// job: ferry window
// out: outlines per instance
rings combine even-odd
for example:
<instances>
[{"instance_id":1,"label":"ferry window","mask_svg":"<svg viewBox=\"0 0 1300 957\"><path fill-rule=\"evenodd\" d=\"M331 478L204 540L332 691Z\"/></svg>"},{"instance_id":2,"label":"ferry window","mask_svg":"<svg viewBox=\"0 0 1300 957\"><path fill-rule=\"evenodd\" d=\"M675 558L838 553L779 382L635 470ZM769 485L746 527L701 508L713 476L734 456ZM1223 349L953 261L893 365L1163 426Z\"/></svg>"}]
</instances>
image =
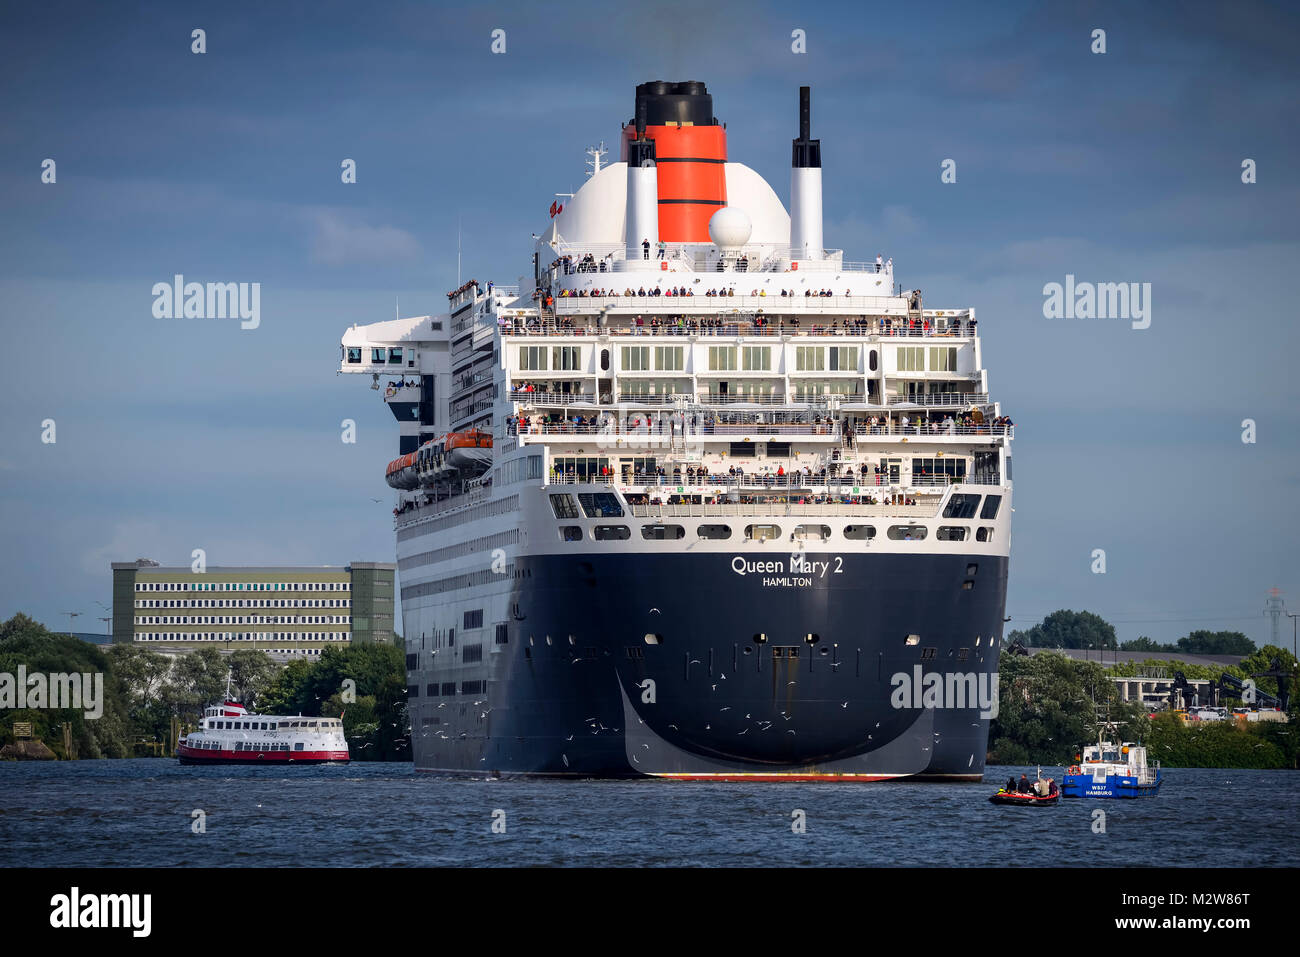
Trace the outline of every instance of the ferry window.
<instances>
[{"instance_id":1,"label":"ferry window","mask_svg":"<svg viewBox=\"0 0 1300 957\"><path fill-rule=\"evenodd\" d=\"M565 494L552 494L549 496L556 519L571 519L580 517L578 509L571 495Z\"/></svg>"},{"instance_id":2,"label":"ferry window","mask_svg":"<svg viewBox=\"0 0 1300 957\"><path fill-rule=\"evenodd\" d=\"M995 520L999 509L1002 495L989 495L985 497L984 504L980 512L980 519Z\"/></svg>"},{"instance_id":3,"label":"ferry window","mask_svg":"<svg viewBox=\"0 0 1300 957\"><path fill-rule=\"evenodd\" d=\"M598 541L607 540L626 540L630 538L630 530L627 526L615 525L599 525L594 527L593 532L593 538Z\"/></svg>"},{"instance_id":4,"label":"ferry window","mask_svg":"<svg viewBox=\"0 0 1300 957\"><path fill-rule=\"evenodd\" d=\"M939 526L936 538L941 541L965 541L969 534L969 528L960 526Z\"/></svg>"},{"instance_id":5,"label":"ferry window","mask_svg":"<svg viewBox=\"0 0 1300 957\"><path fill-rule=\"evenodd\" d=\"M756 453L756 445L752 442L730 442L729 455L733 457L753 457Z\"/></svg>"},{"instance_id":6,"label":"ferry window","mask_svg":"<svg viewBox=\"0 0 1300 957\"><path fill-rule=\"evenodd\" d=\"M372 348L371 353L371 361L374 363L384 363L386 356L384 348Z\"/></svg>"},{"instance_id":7,"label":"ferry window","mask_svg":"<svg viewBox=\"0 0 1300 957\"><path fill-rule=\"evenodd\" d=\"M402 357L403 350L399 347L389 348L388 355L388 364L400 364L402 361L403 355Z\"/></svg>"},{"instance_id":8,"label":"ferry window","mask_svg":"<svg viewBox=\"0 0 1300 957\"><path fill-rule=\"evenodd\" d=\"M874 527L869 525L847 525L844 530L845 538L851 540L869 540L875 537L876 531Z\"/></svg>"},{"instance_id":9,"label":"ferry window","mask_svg":"<svg viewBox=\"0 0 1300 957\"><path fill-rule=\"evenodd\" d=\"M781 534L781 530L779 526L767 524L753 525L746 526L744 535L747 540L753 540L764 541L779 538Z\"/></svg>"},{"instance_id":10,"label":"ferry window","mask_svg":"<svg viewBox=\"0 0 1300 957\"><path fill-rule=\"evenodd\" d=\"M648 540L675 540L684 538L685 530L683 526L677 525L645 525L640 528L643 539Z\"/></svg>"},{"instance_id":11,"label":"ferry window","mask_svg":"<svg viewBox=\"0 0 1300 957\"><path fill-rule=\"evenodd\" d=\"M601 349L600 367L602 371L608 371L610 366L610 353L608 349Z\"/></svg>"},{"instance_id":12,"label":"ferry window","mask_svg":"<svg viewBox=\"0 0 1300 957\"><path fill-rule=\"evenodd\" d=\"M878 365L878 358L877 351L873 349L869 351L869 368L872 372L877 371Z\"/></svg>"},{"instance_id":13,"label":"ferry window","mask_svg":"<svg viewBox=\"0 0 1300 957\"><path fill-rule=\"evenodd\" d=\"M791 444L787 442L775 442L769 441L767 444L767 449L766 453L768 457L781 457L779 458L789 457L791 452Z\"/></svg>"},{"instance_id":14,"label":"ferry window","mask_svg":"<svg viewBox=\"0 0 1300 957\"><path fill-rule=\"evenodd\" d=\"M930 347L930 371L937 371L956 372L956 365L957 349L953 347Z\"/></svg>"},{"instance_id":15,"label":"ferry window","mask_svg":"<svg viewBox=\"0 0 1300 957\"><path fill-rule=\"evenodd\" d=\"M923 540L927 537L928 531L925 526L912 525L904 526L890 526L887 533L889 538L893 540L906 541L918 541Z\"/></svg>"},{"instance_id":16,"label":"ferry window","mask_svg":"<svg viewBox=\"0 0 1300 957\"><path fill-rule=\"evenodd\" d=\"M581 527L577 526L562 526L560 529L561 540L567 542L576 542L583 541L583 531Z\"/></svg>"},{"instance_id":17,"label":"ferry window","mask_svg":"<svg viewBox=\"0 0 1300 957\"><path fill-rule=\"evenodd\" d=\"M981 527L977 530L976 539L979 542L987 542L991 540L992 529L989 527Z\"/></svg>"},{"instance_id":18,"label":"ferry window","mask_svg":"<svg viewBox=\"0 0 1300 957\"><path fill-rule=\"evenodd\" d=\"M943 512L943 518L967 519L975 517L977 507L981 496L968 494L953 494Z\"/></svg>"},{"instance_id":19,"label":"ferry window","mask_svg":"<svg viewBox=\"0 0 1300 957\"><path fill-rule=\"evenodd\" d=\"M698 536L703 539L716 539L720 540L730 538L731 534L731 530L730 526L722 524L703 524L698 527L697 532Z\"/></svg>"},{"instance_id":20,"label":"ferry window","mask_svg":"<svg viewBox=\"0 0 1300 957\"><path fill-rule=\"evenodd\" d=\"M954 482L964 482L966 473L966 460L961 457L936 457L932 458L912 458L912 474L913 484L922 485L942 485Z\"/></svg>"},{"instance_id":21,"label":"ferry window","mask_svg":"<svg viewBox=\"0 0 1300 957\"><path fill-rule=\"evenodd\" d=\"M304 742L296 742L294 745L294 751L300 751L304 750Z\"/></svg>"}]
</instances>

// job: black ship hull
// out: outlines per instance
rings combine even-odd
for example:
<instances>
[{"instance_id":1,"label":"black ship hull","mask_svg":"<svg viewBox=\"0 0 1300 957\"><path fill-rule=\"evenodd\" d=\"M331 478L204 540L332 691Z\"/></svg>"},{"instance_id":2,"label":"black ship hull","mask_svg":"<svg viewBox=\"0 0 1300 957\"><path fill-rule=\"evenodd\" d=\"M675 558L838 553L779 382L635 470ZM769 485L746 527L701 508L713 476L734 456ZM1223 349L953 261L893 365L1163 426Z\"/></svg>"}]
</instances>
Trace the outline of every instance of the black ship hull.
<instances>
[{"instance_id":1,"label":"black ship hull","mask_svg":"<svg viewBox=\"0 0 1300 957\"><path fill-rule=\"evenodd\" d=\"M1006 593L1007 559L1001 556L750 552L746 555L636 553L516 558L502 628L488 631L479 668L460 664L466 641L408 656L413 748L417 770L452 773L745 780L877 780L905 776L976 780L982 778L990 719L996 715L996 671Z\"/></svg>"}]
</instances>

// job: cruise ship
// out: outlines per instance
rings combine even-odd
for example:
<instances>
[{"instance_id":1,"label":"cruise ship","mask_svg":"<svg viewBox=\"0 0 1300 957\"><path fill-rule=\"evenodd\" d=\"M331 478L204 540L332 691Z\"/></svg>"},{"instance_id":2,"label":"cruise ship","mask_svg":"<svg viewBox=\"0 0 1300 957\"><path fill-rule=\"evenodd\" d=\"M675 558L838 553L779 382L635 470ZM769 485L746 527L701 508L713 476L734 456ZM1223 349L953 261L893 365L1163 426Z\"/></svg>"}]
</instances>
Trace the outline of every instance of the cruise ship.
<instances>
[{"instance_id":1,"label":"cruise ship","mask_svg":"<svg viewBox=\"0 0 1300 957\"><path fill-rule=\"evenodd\" d=\"M508 284L470 280L450 293L445 313L352 326L342 336L339 372L369 376L398 421L399 452L384 474L396 493L394 515L414 761L420 771L485 775L552 775L742 781L981 779L996 695L1010 544L1012 423L990 395L973 308L932 308L895 280L893 258L851 260L823 243L822 144L811 136L811 91L800 88L787 208L764 178L727 155L727 133L704 83L654 81L636 86L633 115L620 129L617 163L591 147L587 179L575 193L544 197L529 273Z\"/></svg>"}]
</instances>

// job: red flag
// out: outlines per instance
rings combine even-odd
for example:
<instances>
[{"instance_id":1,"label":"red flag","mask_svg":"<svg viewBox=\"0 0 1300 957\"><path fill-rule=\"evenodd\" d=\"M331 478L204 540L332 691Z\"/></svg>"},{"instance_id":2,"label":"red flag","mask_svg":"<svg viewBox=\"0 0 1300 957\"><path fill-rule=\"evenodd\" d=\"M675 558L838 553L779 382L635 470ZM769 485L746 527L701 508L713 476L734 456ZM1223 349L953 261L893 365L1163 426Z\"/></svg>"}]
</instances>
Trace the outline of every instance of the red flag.
<instances>
[{"instance_id":1,"label":"red flag","mask_svg":"<svg viewBox=\"0 0 1300 957\"><path fill-rule=\"evenodd\" d=\"M557 213L557 204L553 201L550 207L550 216L553 218Z\"/></svg>"}]
</instances>

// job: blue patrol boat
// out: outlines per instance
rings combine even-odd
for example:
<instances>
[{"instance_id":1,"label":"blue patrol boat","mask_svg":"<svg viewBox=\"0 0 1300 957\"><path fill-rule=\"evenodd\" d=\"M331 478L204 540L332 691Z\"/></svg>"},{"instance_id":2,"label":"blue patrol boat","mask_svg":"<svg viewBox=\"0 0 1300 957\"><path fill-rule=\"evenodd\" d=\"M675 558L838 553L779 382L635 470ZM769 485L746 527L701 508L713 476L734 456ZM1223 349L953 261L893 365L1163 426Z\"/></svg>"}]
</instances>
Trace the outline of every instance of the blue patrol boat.
<instances>
[{"instance_id":1,"label":"blue patrol boat","mask_svg":"<svg viewBox=\"0 0 1300 957\"><path fill-rule=\"evenodd\" d=\"M1129 742L1117 743L1104 737L1107 731L1103 728L1096 745L1086 746L1083 750L1080 764L1067 768L1061 792L1067 797L1100 798L1128 798L1151 797L1158 793L1162 780L1159 762L1153 768L1148 766L1146 747Z\"/></svg>"}]
</instances>

